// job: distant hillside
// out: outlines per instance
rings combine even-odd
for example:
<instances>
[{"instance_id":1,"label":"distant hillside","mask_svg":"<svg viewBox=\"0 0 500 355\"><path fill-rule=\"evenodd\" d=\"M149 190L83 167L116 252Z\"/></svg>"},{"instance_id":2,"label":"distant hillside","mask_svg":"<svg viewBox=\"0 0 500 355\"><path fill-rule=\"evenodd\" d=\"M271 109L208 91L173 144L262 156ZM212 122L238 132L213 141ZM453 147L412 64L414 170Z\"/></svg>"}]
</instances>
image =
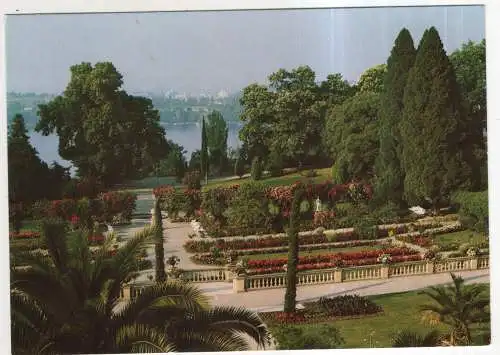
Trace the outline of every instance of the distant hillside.
<instances>
[{"instance_id":1,"label":"distant hillside","mask_svg":"<svg viewBox=\"0 0 500 355\"><path fill-rule=\"evenodd\" d=\"M206 116L210 111L215 110L220 111L227 122L238 122L241 109L239 103L239 95L234 95L224 98L213 98L205 97L181 99L156 95L149 96L160 113L161 121L168 124L172 123L199 122L202 116ZM17 113L23 114L28 129L33 129L38 120L37 113L38 105L50 101L55 95L28 93L7 93L7 115L9 123Z\"/></svg>"}]
</instances>

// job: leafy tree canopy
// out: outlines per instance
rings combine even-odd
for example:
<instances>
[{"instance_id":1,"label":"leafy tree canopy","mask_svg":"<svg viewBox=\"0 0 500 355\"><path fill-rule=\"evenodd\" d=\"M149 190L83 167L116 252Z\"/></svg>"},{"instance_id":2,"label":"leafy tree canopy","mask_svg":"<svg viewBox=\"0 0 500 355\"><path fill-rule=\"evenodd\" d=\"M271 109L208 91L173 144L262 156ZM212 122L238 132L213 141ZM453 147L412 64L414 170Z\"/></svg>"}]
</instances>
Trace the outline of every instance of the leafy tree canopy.
<instances>
[{"instance_id":1,"label":"leafy tree canopy","mask_svg":"<svg viewBox=\"0 0 500 355\"><path fill-rule=\"evenodd\" d=\"M372 92L362 92L345 101L342 105L334 107L329 113L326 119L325 140L331 154L335 160L336 171L341 175L340 182L345 182L352 179L370 179L373 174L374 164L377 153L379 143L377 130L379 109L380 95Z\"/></svg>"},{"instance_id":2,"label":"leafy tree canopy","mask_svg":"<svg viewBox=\"0 0 500 355\"><path fill-rule=\"evenodd\" d=\"M385 75L387 71L387 64L380 64L368 69L362 73L359 79L357 84L357 88L359 92L374 92L378 93L382 92L384 84L385 79Z\"/></svg>"},{"instance_id":3,"label":"leafy tree canopy","mask_svg":"<svg viewBox=\"0 0 500 355\"><path fill-rule=\"evenodd\" d=\"M153 108L152 101L146 98L129 95L121 88L123 83L121 75L110 62L102 62L92 66L89 62L70 67L71 78L62 95L56 97L48 103L39 105L39 121L35 129L45 135L56 132L59 137L59 154L65 159L70 161L77 167L79 175L83 177L93 176L99 178L107 185L127 179L144 175L151 171L157 160L165 156L167 149L164 129L159 125L159 112Z\"/></svg>"}]
</instances>

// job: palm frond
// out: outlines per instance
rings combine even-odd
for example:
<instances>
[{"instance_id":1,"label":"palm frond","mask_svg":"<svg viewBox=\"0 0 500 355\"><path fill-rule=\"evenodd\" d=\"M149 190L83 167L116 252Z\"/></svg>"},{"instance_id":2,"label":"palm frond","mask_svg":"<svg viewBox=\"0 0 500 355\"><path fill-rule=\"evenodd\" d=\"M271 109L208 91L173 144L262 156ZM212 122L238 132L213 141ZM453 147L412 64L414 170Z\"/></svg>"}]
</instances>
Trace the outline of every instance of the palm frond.
<instances>
[{"instance_id":1,"label":"palm frond","mask_svg":"<svg viewBox=\"0 0 500 355\"><path fill-rule=\"evenodd\" d=\"M177 350L183 352L209 352L232 351L245 351L250 350L248 342L241 336L232 332L216 331L215 330L203 332L203 333L180 328L175 332L173 337L170 336L171 341L175 343Z\"/></svg>"},{"instance_id":2,"label":"palm frond","mask_svg":"<svg viewBox=\"0 0 500 355\"><path fill-rule=\"evenodd\" d=\"M156 353L171 352L176 350L174 345L166 338L163 332L157 329L141 325L130 325L120 328L118 331L111 347L114 352L125 353L131 352L140 353Z\"/></svg>"},{"instance_id":3,"label":"palm frond","mask_svg":"<svg viewBox=\"0 0 500 355\"><path fill-rule=\"evenodd\" d=\"M217 330L225 332L230 332L234 334L244 334L254 340L258 346L265 349L270 344L271 338L270 333L262 320L257 313L241 307L215 307L207 311L195 313L193 320L189 323L193 326L192 330L202 332L206 329L211 330Z\"/></svg>"},{"instance_id":4,"label":"palm frond","mask_svg":"<svg viewBox=\"0 0 500 355\"><path fill-rule=\"evenodd\" d=\"M117 324L131 324L141 319L141 316L145 315L148 310L152 310L159 316L163 310L178 309L191 312L199 312L207 309L209 305L208 298L196 287L189 284L185 284L173 281L168 281L163 283L150 286L143 290L139 296L130 301L115 315L114 319ZM161 321L165 322L166 318Z\"/></svg>"},{"instance_id":5,"label":"palm frond","mask_svg":"<svg viewBox=\"0 0 500 355\"><path fill-rule=\"evenodd\" d=\"M392 347L429 347L438 346L440 343L440 334L435 330L432 331L423 336L415 332L406 329L393 336L392 342L393 340Z\"/></svg>"},{"instance_id":6,"label":"palm frond","mask_svg":"<svg viewBox=\"0 0 500 355\"><path fill-rule=\"evenodd\" d=\"M61 272L65 272L68 261L68 253L66 236L67 228L66 224L64 222L56 220L46 220L41 223L42 237L46 244L48 252L57 270Z\"/></svg>"},{"instance_id":7,"label":"palm frond","mask_svg":"<svg viewBox=\"0 0 500 355\"><path fill-rule=\"evenodd\" d=\"M29 350L34 351L41 341L41 336L47 329L48 321L47 316L43 311L43 310L34 300L29 298L22 294L15 292L11 292L11 335L12 347L15 353L22 353Z\"/></svg>"},{"instance_id":8,"label":"palm frond","mask_svg":"<svg viewBox=\"0 0 500 355\"><path fill-rule=\"evenodd\" d=\"M55 316L59 319L64 319L71 311L72 304L67 292L68 290L63 279L58 279L56 275L36 272L30 268L25 270L17 270L12 273L11 291L21 292L28 295L39 303L47 312Z\"/></svg>"}]
</instances>

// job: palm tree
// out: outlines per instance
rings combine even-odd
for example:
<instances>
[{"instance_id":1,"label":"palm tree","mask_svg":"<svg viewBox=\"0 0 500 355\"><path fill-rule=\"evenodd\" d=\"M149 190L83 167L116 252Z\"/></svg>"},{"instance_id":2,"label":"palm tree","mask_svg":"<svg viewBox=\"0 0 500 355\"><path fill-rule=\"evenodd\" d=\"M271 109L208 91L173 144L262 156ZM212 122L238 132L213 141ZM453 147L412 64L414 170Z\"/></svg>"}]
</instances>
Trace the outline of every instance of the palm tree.
<instances>
[{"instance_id":1,"label":"palm tree","mask_svg":"<svg viewBox=\"0 0 500 355\"><path fill-rule=\"evenodd\" d=\"M175 351L227 351L247 350L249 346L246 339L251 338L261 347L268 345L270 336L268 330L256 313L241 308L223 307L210 307L207 297L193 285L172 281L159 283L147 288L137 298L127 301L120 298L120 291L124 285L135 278L137 268L135 260L154 234L153 228L145 228L112 254L113 237L108 237L102 246L92 253L87 242L87 234L81 231L67 234L64 224L50 222L43 225L43 233L47 246L47 253L35 252L25 253L14 260L24 262L28 267L11 266L11 290L12 348L14 354L162 352Z\"/></svg>"},{"instance_id":2,"label":"palm tree","mask_svg":"<svg viewBox=\"0 0 500 355\"><path fill-rule=\"evenodd\" d=\"M467 345L471 343L471 335L470 328L471 324L489 320L489 312L486 310L489 305L489 297L485 297L484 293L487 288L482 284L464 285L464 279L451 273L452 285L444 286L436 286L422 292L427 295L435 301L433 304L427 304L422 306L422 310L428 315L434 316L436 320L450 326L451 330L449 341L449 345Z\"/></svg>"},{"instance_id":3,"label":"palm tree","mask_svg":"<svg viewBox=\"0 0 500 355\"><path fill-rule=\"evenodd\" d=\"M415 332L408 330L404 330L394 336L392 340L393 342L392 347L430 347L439 346L441 343L441 337L438 331L435 330L431 331L423 336Z\"/></svg>"}]
</instances>

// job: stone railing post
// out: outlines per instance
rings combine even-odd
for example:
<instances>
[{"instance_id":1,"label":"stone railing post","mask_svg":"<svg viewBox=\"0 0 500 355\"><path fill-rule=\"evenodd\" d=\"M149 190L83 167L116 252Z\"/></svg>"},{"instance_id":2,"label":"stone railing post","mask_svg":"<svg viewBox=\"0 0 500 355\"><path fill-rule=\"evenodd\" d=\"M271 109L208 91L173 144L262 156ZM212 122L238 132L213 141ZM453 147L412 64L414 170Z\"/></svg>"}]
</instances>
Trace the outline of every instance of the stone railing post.
<instances>
[{"instance_id":1,"label":"stone railing post","mask_svg":"<svg viewBox=\"0 0 500 355\"><path fill-rule=\"evenodd\" d=\"M470 260L470 268L471 270L475 270L478 269L478 259L476 255L475 257Z\"/></svg>"},{"instance_id":2,"label":"stone railing post","mask_svg":"<svg viewBox=\"0 0 500 355\"><path fill-rule=\"evenodd\" d=\"M232 282L235 277L235 275L234 273L229 266L226 266L224 271L225 275L225 278L227 282Z\"/></svg>"},{"instance_id":3,"label":"stone railing post","mask_svg":"<svg viewBox=\"0 0 500 355\"><path fill-rule=\"evenodd\" d=\"M389 266L386 264L382 264L380 271L380 277L383 278L389 278Z\"/></svg>"},{"instance_id":4,"label":"stone railing post","mask_svg":"<svg viewBox=\"0 0 500 355\"><path fill-rule=\"evenodd\" d=\"M336 268L334 271L334 281L335 283L339 283L343 281L343 277L342 268Z\"/></svg>"},{"instance_id":5,"label":"stone railing post","mask_svg":"<svg viewBox=\"0 0 500 355\"><path fill-rule=\"evenodd\" d=\"M234 277L232 281L233 283L233 292L238 293L246 292L246 278L245 276L241 276L237 275L239 276Z\"/></svg>"},{"instance_id":6,"label":"stone railing post","mask_svg":"<svg viewBox=\"0 0 500 355\"><path fill-rule=\"evenodd\" d=\"M131 299L130 294L130 285L125 285L122 290L123 300L129 300Z\"/></svg>"},{"instance_id":7,"label":"stone railing post","mask_svg":"<svg viewBox=\"0 0 500 355\"><path fill-rule=\"evenodd\" d=\"M433 274L435 269L434 266L434 262L430 260L428 260L426 264L426 273L429 274Z\"/></svg>"}]
</instances>

